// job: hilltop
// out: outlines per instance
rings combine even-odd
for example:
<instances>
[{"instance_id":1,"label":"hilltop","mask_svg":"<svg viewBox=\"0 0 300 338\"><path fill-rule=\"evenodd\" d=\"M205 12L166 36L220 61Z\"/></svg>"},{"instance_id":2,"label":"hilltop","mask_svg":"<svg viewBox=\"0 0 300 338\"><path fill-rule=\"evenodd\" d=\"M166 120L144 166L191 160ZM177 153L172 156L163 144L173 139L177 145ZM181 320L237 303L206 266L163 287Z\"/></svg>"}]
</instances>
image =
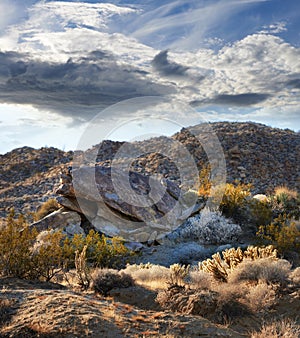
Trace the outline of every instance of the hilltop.
<instances>
[{"instance_id":1,"label":"hilltop","mask_svg":"<svg viewBox=\"0 0 300 338\"><path fill-rule=\"evenodd\" d=\"M209 124L217 136L224 151L226 163L227 181L231 182L237 180L253 185L253 193L264 193L272 191L274 187L283 185L293 189L300 190L300 134L290 130L284 130L250 122L241 123L229 122L217 122ZM54 190L59 186L60 174L73 164L74 151L65 152L55 148L45 148L35 149L28 147L22 147L0 156L0 217L6 217L8 210L13 206L17 212L26 212L33 211L44 201L55 196ZM131 170L147 175L156 173L178 184L181 184L176 161L185 159L178 159L178 142L173 141L179 141L183 146L192 155L199 170L207 161L207 157L203 148L199 142L199 135L203 134L203 125L197 125L174 134L171 138L161 137L152 138L148 140L132 143L138 150L139 158L132 158ZM125 143L106 140L85 152L77 152L77 159L81 156L82 163L94 165L95 159L99 165L109 167L117 152ZM121 154L120 162L125 161ZM160 150L164 154L159 154L156 150Z\"/></svg>"}]
</instances>

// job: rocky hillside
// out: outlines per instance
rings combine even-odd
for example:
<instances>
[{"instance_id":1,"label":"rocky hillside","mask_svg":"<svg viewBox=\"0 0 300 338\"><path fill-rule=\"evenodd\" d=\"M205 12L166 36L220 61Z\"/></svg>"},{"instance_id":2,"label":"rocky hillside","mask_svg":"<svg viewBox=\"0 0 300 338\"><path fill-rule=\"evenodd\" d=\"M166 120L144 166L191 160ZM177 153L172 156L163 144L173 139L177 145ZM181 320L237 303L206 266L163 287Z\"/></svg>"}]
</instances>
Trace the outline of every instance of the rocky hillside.
<instances>
[{"instance_id":1,"label":"rocky hillside","mask_svg":"<svg viewBox=\"0 0 300 338\"><path fill-rule=\"evenodd\" d=\"M244 123L219 122L210 124L218 138L223 149L226 161L227 179L230 182L237 179L246 183L253 183L253 193L264 193L272 190L275 186L284 185L294 189L300 190L300 134L292 131L268 127L264 125L250 122ZM4 155L0 155L0 217L5 217L10 207L14 207L18 211L33 211L42 202L55 195L54 191L59 185L60 173L72 165L73 152L66 152L53 148L42 148L37 150L29 147L22 147L14 150ZM105 141L84 153L78 151L75 156L77 162L93 165L96 160L102 167L110 167L112 159L114 159L118 150L123 150L118 153L118 162L131 163L131 170L148 175L154 172L176 183L181 184L178 167L179 161L184 163L185 159L179 155L179 141L192 156L199 170L207 161L207 157L201 144L204 139L202 125L198 125L188 129L184 129L172 136L172 138L160 137L141 142L135 142L132 147L138 149L130 155L127 154L122 142Z\"/></svg>"},{"instance_id":2,"label":"rocky hillside","mask_svg":"<svg viewBox=\"0 0 300 338\"><path fill-rule=\"evenodd\" d=\"M59 185L60 177L61 172L67 168L73 156L73 152L64 152L53 147L49 148L34 149L29 147L23 147L14 150L4 155L0 155L0 217L4 217L12 206L17 212L22 211L29 212L34 211L39 204L51 197L55 197L54 188Z\"/></svg>"}]
</instances>

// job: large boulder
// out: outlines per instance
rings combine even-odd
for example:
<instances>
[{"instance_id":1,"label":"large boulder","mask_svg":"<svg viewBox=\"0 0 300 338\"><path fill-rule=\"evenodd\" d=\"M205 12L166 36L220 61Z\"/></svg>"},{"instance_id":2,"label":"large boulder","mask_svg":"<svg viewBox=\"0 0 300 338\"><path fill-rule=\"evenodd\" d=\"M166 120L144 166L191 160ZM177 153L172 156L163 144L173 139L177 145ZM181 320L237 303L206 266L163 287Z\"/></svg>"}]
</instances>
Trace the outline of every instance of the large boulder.
<instances>
[{"instance_id":1,"label":"large boulder","mask_svg":"<svg viewBox=\"0 0 300 338\"><path fill-rule=\"evenodd\" d=\"M137 172L117 170L102 166L85 166L72 170L73 179L71 183L65 183L56 191L60 196L57 200L65 207L85 215L94 228L110 236L120 236L127 240L140 242L158 239L175 229L193 212L195 212L196 198L187 200L179 187L171 181L148 176Z\"/></svg>"}]
</instances>

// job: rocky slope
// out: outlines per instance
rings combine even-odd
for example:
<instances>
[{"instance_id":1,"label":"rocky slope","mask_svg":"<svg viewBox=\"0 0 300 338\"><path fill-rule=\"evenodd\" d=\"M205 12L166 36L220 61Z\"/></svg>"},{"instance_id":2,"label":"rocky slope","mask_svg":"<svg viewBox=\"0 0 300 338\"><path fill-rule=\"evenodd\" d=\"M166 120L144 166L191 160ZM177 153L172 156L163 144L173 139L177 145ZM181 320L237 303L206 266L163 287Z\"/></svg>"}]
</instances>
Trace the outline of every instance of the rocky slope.
<instances>
[{"instance_id":1,"label":"rocky slope","mask_svg":"<svg viewBox=\"0 0 300 338\"><path fill-rule=\"evenodd\" d=\"M253 183L253 193L264 193L272 190L275 186L284 185L294 189L300 190L300 134L292 131L268 127L264 125L250 122L244 123L219 122L209 124L218 138L223 149L226 162L227 181L237 180ZM110 167L112 159L118 154L117 162L126 167L130 162L130 169L147 175L155 173L179 184L181 183L179 165L184 167L186 159L181 154L179 149L187 150L193 156L193 160L199 169L207 162L207 156L202 146L206 141L205 130L201 124L188 129L184 129L172 136L172 138L160 137L141 142L135 142L132 146L134 150L130 156L126 151L126 145L122 142L105 141L84 153L80 152L75 153L76 164L94 165L96 160L101 167ZM9 208L13 207L18 211L32 211L44 201L51 197L55 196L54 191L59 185L61 172L65 170L72 164L73 152L64 152L54 148L42 148L37 150L29 147L23 147L0 156L0 217L6 217Z\"/></svg>"}]
</instances>

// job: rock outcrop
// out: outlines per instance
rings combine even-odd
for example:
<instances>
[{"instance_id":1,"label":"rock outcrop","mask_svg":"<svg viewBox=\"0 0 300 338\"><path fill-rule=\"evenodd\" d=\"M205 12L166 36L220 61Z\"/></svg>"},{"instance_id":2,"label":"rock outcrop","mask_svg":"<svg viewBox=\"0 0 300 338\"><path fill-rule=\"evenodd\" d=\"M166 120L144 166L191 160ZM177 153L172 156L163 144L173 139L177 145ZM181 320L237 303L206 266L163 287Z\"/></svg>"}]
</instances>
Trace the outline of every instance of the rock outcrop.
<instances>
[{"instance_id":1,"label":"rock outcrop","mask_svg":"<svg viewBox=\"0 0 300 338\"><path fill-rule=\"evenodd\" d=\"M117 181L112 180L111 169L106 167L101 166L91 167L85 166L77 169L73 169L72 174L73 180L65 180L56 192L60 195L56 200L64 207L85 216L96 229L110 236L120 236L131 241L138 241L142 242L159 238L177 228L191 213L196 211L199 206L197 203L188 204L180 188L174 183L166 179L162 180L154 179L140 173L134 172L130 172L128 178L128 173L124 171L119 171L116 176Z\"/></svg>"}]
</instances>

